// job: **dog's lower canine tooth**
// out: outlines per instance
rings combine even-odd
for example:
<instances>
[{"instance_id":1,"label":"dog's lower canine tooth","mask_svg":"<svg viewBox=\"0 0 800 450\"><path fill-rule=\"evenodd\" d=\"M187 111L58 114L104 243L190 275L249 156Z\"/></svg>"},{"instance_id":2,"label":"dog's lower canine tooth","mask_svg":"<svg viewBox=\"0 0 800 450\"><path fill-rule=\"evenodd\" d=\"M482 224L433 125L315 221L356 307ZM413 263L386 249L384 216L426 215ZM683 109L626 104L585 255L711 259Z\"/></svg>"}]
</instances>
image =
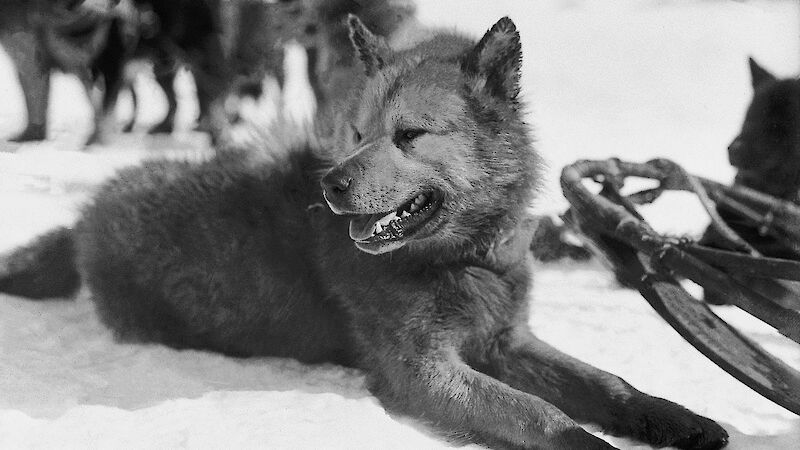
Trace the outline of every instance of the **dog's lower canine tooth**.
<instances>
[{"instance_id":1,"label":"dog's lower canine tooth","mask_svg":"<svg viewBox=\"0 0 800 450\"><path fill-rule=\"evenodd\" d=\"M381 233L383 230L383 228L380 222L376 222L375 227L375 233Z\"/></svg>"},{"instance_id":2,"label":"dog's lower canine tooth","mask_svg":"<svg viewBox=\"0 0 800 450\"><path fill-rule=\"evenodd\" d=\"M411 214L407 211L403 211L402 215L403 219L405 217L409 217Z\"/></svg>"}]
</instances>

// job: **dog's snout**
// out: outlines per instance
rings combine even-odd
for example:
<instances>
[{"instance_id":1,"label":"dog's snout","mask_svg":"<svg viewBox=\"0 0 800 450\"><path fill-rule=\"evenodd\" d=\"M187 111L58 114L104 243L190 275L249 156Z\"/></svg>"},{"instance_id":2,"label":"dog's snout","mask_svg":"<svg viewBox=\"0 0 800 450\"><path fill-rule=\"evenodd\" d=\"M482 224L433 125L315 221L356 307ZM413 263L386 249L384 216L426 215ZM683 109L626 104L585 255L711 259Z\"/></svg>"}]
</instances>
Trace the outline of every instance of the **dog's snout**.
<instances>
[{"instance_id":1,"label":"dog's snout","mask_svg":"<svg viewBox=\"0 0 800 450\"><path fill-rule=\"evenodd\" d=\"M745 146L745 144L741 137L738 137L732 141L728 147L728 157L730 164L736 167L742 164L743 157L743 153Z\"/></svg>"}]
</instances>

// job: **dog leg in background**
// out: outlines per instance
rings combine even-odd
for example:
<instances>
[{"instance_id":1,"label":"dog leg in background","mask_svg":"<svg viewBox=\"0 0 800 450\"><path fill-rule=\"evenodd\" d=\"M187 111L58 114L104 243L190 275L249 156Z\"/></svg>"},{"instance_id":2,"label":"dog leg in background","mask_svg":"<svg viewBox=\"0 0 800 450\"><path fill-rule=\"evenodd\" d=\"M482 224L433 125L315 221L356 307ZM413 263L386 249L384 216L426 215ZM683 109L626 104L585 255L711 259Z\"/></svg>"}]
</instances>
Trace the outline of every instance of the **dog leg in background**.
<instances>
[{"instance_id":1,"label":"dog leg in background","mask_svg":"<svg viewBox=\"0 0 800 450\"><path fill-rule=\"evenodd\" d=\"M229 71L220 36L216 35L209 35L201 42L197 43L197 47L186 52L190 59L189 64L195 80L199 109L198 130L210 132L212 143L217 142L226 128L227 121L224 106L224 100L227 88L229 76Z\"/></svg>"},{"instance_id":2,"label":"dog leg in background","mask_svg":"<svg viewBox=\"0 0 800 450\"><path fill-rule=\"evenodd\" d=\"M127 76L121 89L126 89L130 93L130 97L132 106L131 111L131 116L125 124L122 129L123 132L128 133L132 132L135 125L138 113L138 109L139 105L138 95L136 91L135 83L135 79L133 77L129 78Z\"/></svg>"},{"instance_id":3,"label":"dog leg in background","mask_svg":"<svg viewBox=\"0 0 800 450\"><path fill-rule=\"evenodd\" d=\"M107 90L104 86L105 83L99 84L101 80L97 77L90 74L88 70L77 72L76 74L81 83L84 88L85 93L93 112L92 128L85 142L86 146L94 144L104 144L106 141L106 134L103 128L106 113L102 105L103 101L96 89L102 90L102 96L106 95Z\"/></svg>"},{"instance_id":4,"label":"dog leg in background","mask_svg":"<svg viewBox=\"0 0 800 450\"><path fill-rule=\"evenodd\" d=\"M105 143L109 135L117 130L116 117L116 107L120 91L126 83L125 67L129 58L130 46L124 39L122 26L118 21L114 21L110 27L105 44L105 48L94 61L91 76L87 81L87 90L92 88L102 79L103 92L102 97L99 101L93 101L94 111L94 131L86 144L99 143Z\"/></svg>"},{"instance_id":5,"label":"dog leg in background","mask_svg":"<svg viewBox=\"0 0 800 450\"><path fill-rule=\"evenodd\" d=\"M609 434L630 436L658 447L671 446L683 449L721 449L727 442L728 435L724 429L709 419L695 414L680 405L642 393L620 378L569 356L561 352L535 337L527 330L517 329L506 333L497 340L497 346L489 356L488 367L492 375L518 389L541 397L577 420L598 424Z\"/></svg>"},{"instance_id":6,"label":"dog leg in background","mask_svg":"<svg viewBox=\"0 0 800 450\"><path fill-rule=\"evenodd\" d=\"M154 134L168 134L172 132L174 128L174 122L177 109L177 100L174 85L177 67L173 60L173 57L166 55L161 55L153 60L153 72L156 81L161 88L167 100L167 111L163 120L149 129L147 133Z\"/></svg>"},{"instance_id":7,"label":"dog leg in background","mask_svg":"<svg viewBox=\"0 0 800 450\"><path fill-rule=\"evenodd\" d=\"M16 142L38 141L46 139L47 117L50 83L50 71L45 62L44 51L34 31L16 31L0 36L0 39L15 65L23 93L28 117L26 128L19 134L8 140Z\"/></svg>"},{"instance_id":8,"label":"dog leg in background","mask_svg":"<svg viewBox=\"0 0 800 450\"><path fill-rule=\"evenodd\" d=\"M433 350L397 357L403 363L401 367L391 367L391 374L381 379L378 370L370 374L374 383L371 391L387 405L395 406L414 416L420 417L442 430L456 435L477 433L477 438L493 447L565 449L614 449L611 445L585 431L568 416L546 401L533 395L515 389L493 378L471 368L457 357L455 350Z\"/></svg>"}]
</instances>

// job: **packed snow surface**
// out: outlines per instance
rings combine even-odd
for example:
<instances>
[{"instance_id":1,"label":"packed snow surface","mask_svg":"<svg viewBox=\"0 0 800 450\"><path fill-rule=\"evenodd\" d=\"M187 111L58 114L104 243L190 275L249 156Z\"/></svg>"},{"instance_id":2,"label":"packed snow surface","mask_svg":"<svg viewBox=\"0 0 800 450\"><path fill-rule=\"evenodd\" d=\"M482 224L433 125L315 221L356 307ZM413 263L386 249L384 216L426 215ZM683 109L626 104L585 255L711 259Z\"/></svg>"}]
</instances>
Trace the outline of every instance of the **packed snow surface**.
<instances>
[{"instance_id":1,"label":"packed snow surface","mask_svg":"<svg viewBox=\"0 0 800 450\"><path fill-rule=\"evenodd\" d=\"M540 150L548 161L546 189L536 208L544 212L559 212L566 204L556 187L560 167L577 159L615 156L640 162L656 156L670 157L694 173L726 182L734 175L726 160L725 147L738 131L751 91L746 59L749 54L780 77L800 72L800 15L793 1L508 1L420 0L420 19L428 25L457 28L477 36L501 16L509 14L523 34L523 89ZM449 446L413 420L388 414L365 388L362 372L331 365L310 366L279 358L237 359L202 351L177 351L158 345L120 344L98 321L86 291L75 300L36 302L0 295L0 448L441 448ZM576 357L619 375L646 392L676 401L723 424L731 435L731 449L800 449L800 418L766 400L719 369L679 337L636 292L619 288L605 269L595 264L561 264L536 267L530 325L540 337ZM140 127L133 135L114 137L108 145L82 149L92 114L76 79L58 74L52 81L50 140L23 145L0 142L0 251L11 249L54 225L70 223L95 185L120 167L151 157L203 158L209 153L205 136L190 131L197 109L190 76L179 79L180 129L171 138L145 136L143 129L159 120L166 107L151 78L138 82L145 109L139 113ZM645 213L662 232L696 234L706 225L698 205L689 196L673 195ZM790 365L800 368L800 348L760 323L728 306L715 311ZM22 95L8 59L0 52L0 136L9 136L24 124ZM309 99L308 90L295 67L283 102L301 117ZM622 448L648 448L633 441L608 437L592 430ZM131 112L125 101L118 110L121 118ZM303 55L295 50L290 56L301 64Z\"/></svg>"}]
</instances>

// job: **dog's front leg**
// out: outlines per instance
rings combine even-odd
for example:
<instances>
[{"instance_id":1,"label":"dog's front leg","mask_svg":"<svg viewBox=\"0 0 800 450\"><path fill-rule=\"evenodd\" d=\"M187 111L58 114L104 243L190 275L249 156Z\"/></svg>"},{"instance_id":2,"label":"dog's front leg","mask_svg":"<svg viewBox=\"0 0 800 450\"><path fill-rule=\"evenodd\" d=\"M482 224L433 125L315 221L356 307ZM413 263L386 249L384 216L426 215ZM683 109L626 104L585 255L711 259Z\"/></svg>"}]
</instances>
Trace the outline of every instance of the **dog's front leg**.
<instances>
[{"instance_id":1,"label":"dog's front leg","mask_svg":"<svg viewBox=\"0 0 800 450\"><path fill-rule=\"evenodd\" d=\"M0 29L0 40L16 66L18 76L22 89L28 116L28 122L26 128L19 134L8 140L17 142L36 141L44 140L46 136L47 122L47 113L50 85L50 70L47 64L48 58L37 34L32 30L18 30L12 33L5 33Z\"/></svg>"},{"instance_id":2,"label":"dog's front leg","mask_svg":"<svg viewBox=\"0 0 800 450\"><path fill-rule=\"evenodd\" d=\"M564 413L544 400L517 390L471 368L459 359L454 351L442 351L425 354L420 354L400 359L400 363L391 367L369 372L373 391L388 407L422 419L441 430L461 436L466 435L493 447L504 448L548 449L614 449L609 444L585 431Z\"/></svg>"},{"instance_id":3,"label":"dog's front leg","mask_svg":"<svg viewBox=\"0 0 800 450\"><path fill-rule=\"evenodd\" d=\"M499 336L495 349L489 351L488 371L499 379L520 390L534 394L555 405L576 420L596 423L612 434L629 436L646 442L657 447L670 446L686 449L717 449L727 445L727 432L711 420L693 413L680 405L642 393L620 378L582 362L563 353L536 338L527 329L519 328Z\"/></svg>"}]
</instances>

